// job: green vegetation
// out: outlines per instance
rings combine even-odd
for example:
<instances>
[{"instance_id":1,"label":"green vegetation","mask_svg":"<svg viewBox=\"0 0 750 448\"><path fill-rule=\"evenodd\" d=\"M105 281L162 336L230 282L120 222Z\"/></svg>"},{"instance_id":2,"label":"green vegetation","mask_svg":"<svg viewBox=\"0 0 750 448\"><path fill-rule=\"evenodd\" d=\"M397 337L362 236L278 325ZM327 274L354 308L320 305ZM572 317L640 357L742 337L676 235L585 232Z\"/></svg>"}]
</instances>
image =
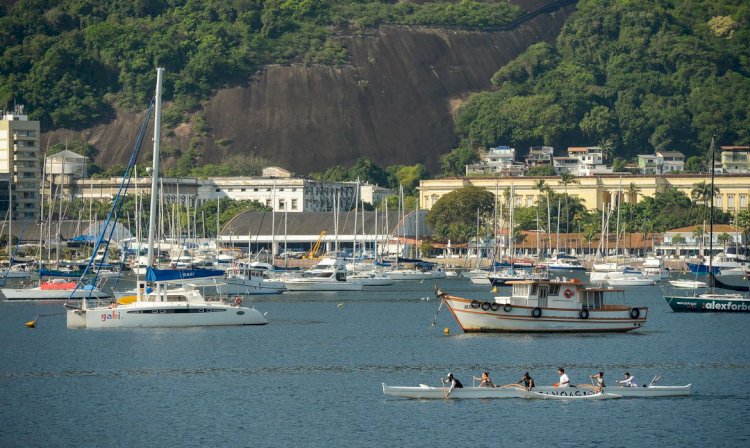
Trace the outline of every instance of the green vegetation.
<instances>
[{"instance_id":1,"label":"green vegetation","mask_svg":"<svg viewBox=\"0 0 750 448\"><path fill-rule=\"evenodd\" d=\"M164 100L173 102L172 110L165 110L165 125L174 126L186 119L186 113L196 110L212 91L224 86L244 83L255 70L264 64L300 62L314 64L343 65L348 63L349 56L343 43L334 37L338 28L360 29L384 24L439 25L479 28L506 25L521 14L521 8L505 2L462 0L458 2L396 3L384 0L142 0L126 1L82 0L21 0L0 3L0 106L24 102L29 108L31 118L42 122L44 129L65 127L79 129L110 118L113 114L113 106L142 109L151 97L155 83L155 66L165 67Z\"/></svg>"},{"instance_id":2,"label":"green vegetation","mask_svg":"<svg viewBox=\"0 0 750 448\"><path fill-rule=\"evenodd\" d=\"M689 154L699 154L707 149L712 134L716 133L718 141L728 144L750 144L750 110L743 106L750 103L750 22L750 4L731 0L700 0L689 2L670 0L621 1L617 0L582 0L554 44L540 43L532 46L514 61L501 68L492 78L494 90L473 95L458 113L457 128L473 147L488 147L505 144L520 148L543 144L561 148L573 145L600 145L625 158L655 150L679 150ZM687 162L691 171L701 170L700 159Z\"/></svg>"},{"instance_id":3,"label":"green vegetation","mask_svg":"<svg viewBox=\"0 0 750 448\"><path fill-rule=\"evenodd\" d=\"M470 237L476 234L476 218L478 210L480 216L480 220L485 221L492 215L495 207L495 195L481 188L475 187L466 187L452 192L440 198L432 208L427 216L427 222L432 228L434 232L434 238L438 241L446 242L450 240L454 243L466 243Z\"/></svg>"}]
</instances>

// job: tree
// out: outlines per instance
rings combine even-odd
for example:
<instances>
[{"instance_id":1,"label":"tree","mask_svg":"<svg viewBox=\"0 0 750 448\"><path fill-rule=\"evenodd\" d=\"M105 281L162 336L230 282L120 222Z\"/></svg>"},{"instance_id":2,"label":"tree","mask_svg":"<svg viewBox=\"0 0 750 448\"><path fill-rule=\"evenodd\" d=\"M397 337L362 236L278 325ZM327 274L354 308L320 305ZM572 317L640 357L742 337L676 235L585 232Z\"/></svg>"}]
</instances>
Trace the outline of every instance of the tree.
<instances>
[{"instance_id":1,"label":"tree","mask_svg":"<svg viewBox=\"0 0 750 448\"><path fill-rule=\"evenodd\" d=\"M686 243L685 242L685 238L680 234L676 234L676 235L672 237L672 242L674 245L678 245Z\"/></svg>"},{"instance_id":2,"label":"tree","mask_svg":"<svg viewBox=\"0 0 750 448\"><path fill-rule=\"evenodd\" d=\"M634 183L630 183L628 187L627 192L629 198L629 202L632 204L636 204L638 201L638 196L641 191L641 188Z\"/></svg>"},{"instance_id":3,"label":"tree","mask_svg":"<svg viewBox=\"0 0 750 448\"><path fill-rule=\"evenodd\" d=\"M560 174L560 182L564 187L565 198L566 210L565 218L566 222L566 234L569 233L569 208L568 203L567 184L575 184L580 183L576 180L575 176L568 172L564 172Z\"/></svg>"},{"instance_id":4,"label":"tree","mask_svg":"<svg viewBox=\"0 0 750 448\"><path fill-rule=\"evenodd\" d=\"M486 220L490 218L494 210L495 196L486 190L478 187L466 187L452 192L440 198L432 208L427 216L427 222L434 230L436 240L443 242L450 240L455 243L467 243L469 235L475 234L477 209L479 210L480 218Z\"/></svg>"},{"instance_id":5,"label":"tree","mask_svg":"<svg viewBox=\"0 0 750 448\"><path fill-rule=\"evenodd\" d=\"M554 176L557 174L554 168L550 165L539 165L528 168L524 175L530 177L541 177L545 176L549 177Z\"/></svg>"},{"instance_id":6,"label":"tree","mask_svg":"<svg viewBox=\"0 0 750 448\"><path fill-rule=\"evenodd\" d=\"M429 174L424 166L420 164L410 166L396 165L388 167L388 173L394 181L392 185L393 189L399 185L403 186L405 195L414 195L418 186L420 180L428 178Z\"/></svg>"},{"instance_id":7,"label":"tree","mask_svg":"<svg viewBox=\"0 0 750 448\"><path fill-rule=\"evenodd\" d=\"M684 167L684 171L687 173L702 173L707 171L706 163L704 158L699 156L690 156L686 161Z\"/></svg>"},{"instance_id":8,"label":"tree","mask_svg":"<svg viewBox=\"0 0 750 448\"><path fill-rule=\"evenodd\" d=\"M704 235L704 231L702 226L697 226L692 235L694 242L699 245L700 251L700 255L702 256L703 255Z\"/></svg>"},{"instance_id":9,"label":"tree","mask_svg":"<svg viewBox=\"0 0 750 448\"><path fill-rule=\"evenodd\" d=\"M717 238L718 242L722 244L724 252L726 253L727 247L727 245L733 241L733 239L731 235L725 232L720 234Z\"/></svg>"},{"instance_id":10,"label":"tree","mask_svg":"<svg viewBox=\"0 0 750 448\"><path fill-rule=\"evenodd\" d=\"M443 175L448 177L452 176L459 177L463 177L465 174L465 166L477 162L479 159L479 154L477 150L471 147L468 141L462 141L460 145L449 153L441 156L440 161Z\"/></svg>"}]
</instances>

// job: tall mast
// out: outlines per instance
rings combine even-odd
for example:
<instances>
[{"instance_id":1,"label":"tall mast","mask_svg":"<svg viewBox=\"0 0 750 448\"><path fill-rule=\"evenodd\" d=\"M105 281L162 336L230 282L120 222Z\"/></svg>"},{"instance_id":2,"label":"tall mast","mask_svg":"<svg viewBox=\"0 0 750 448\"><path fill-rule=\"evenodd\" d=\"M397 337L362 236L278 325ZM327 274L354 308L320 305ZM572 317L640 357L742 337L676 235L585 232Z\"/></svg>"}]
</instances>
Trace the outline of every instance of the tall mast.
<instances>
[{"instance_id":1,"label":"tall mast","mask_svg":"<svg viewBox=\"0 0 750 448\"><path fill-rule=\"evenodd\" d=\"M713 272L713 266L712 262L713 254L713 235L714 213L715 200L714 197L715 171L715 135L713 135L711 141L710 147L711 157L711 185L709 193L710 201L711 201L710 208L709 237L709 275L710 287L714 288L715 284L715 280Z\"/></svg>"},{"instance_id":2,"label":"tall mast","mask_svg":"<svg viewBox=\"0 0 750 448\"><path fill-rule=\"evenodd\" d=\"M154 259L154 237L156 230L156 221L158 198L158 184L157 180L159 176L160 127L161 125L161 96L163 68L157 68L157 77L155 107L154 132L154 141L152 166L151 181L151 194L148 241L147 266L152 267Z\"/></svg>"}]
</instances>

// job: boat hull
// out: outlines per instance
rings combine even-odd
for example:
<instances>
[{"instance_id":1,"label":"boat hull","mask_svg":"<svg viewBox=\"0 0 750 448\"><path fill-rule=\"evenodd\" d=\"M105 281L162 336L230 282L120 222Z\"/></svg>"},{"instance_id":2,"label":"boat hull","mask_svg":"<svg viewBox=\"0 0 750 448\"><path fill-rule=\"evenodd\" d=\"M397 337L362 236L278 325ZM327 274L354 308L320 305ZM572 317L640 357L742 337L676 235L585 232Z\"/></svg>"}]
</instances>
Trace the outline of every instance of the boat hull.
<instances>
[{"instance_id":1,"label":"boat hull","mask_svg":"<svg viewBox=\"0 0 750 448\"><path fill-rule=\"evenodd\" d=\"M222 284L216 287L217 293L222 294L233 295L237 294L242 295L264 295L281 294L287 289L283 282L264 281L260 282L255 279L231 278L222 279Z\"/></svg>"},{"instance_id":2,"label":"boat hull","mask_svg":"<svg viewBox=\"0 0 750 448\"><path fill-rule=\"evenodd\" d=\"M596 397L598 390L592 386L559 388L548 386L535 387L531 394L519 387L466 387L452 390L450 397L452 399L527 398L578 398L589 397L593 399L598 398L641 398L687 396L691 394L691 384L683 386L616 387L605 387L602 391L604 396ZM391 396L416 399L445 399L447 389L442 387L432 387L425 385L417 387L389 386L383 383L383 394Z\"/></svg>"},{"instance_id":3,"label":"boat hull","mask_svg":"<svg viewBox=\"0 0 750 448\"><path fill-rule=\"evenodd\" d=\"M479 308L472 307L472 300L443 294L443 299L456 320L464 332L524 332L528 333L567 332L626 332L641 328L647 320L648 307L629 308L624 306L603 310L589 309L586 319L581 317L581 310L552 308L540 308L514 305L508 306L494 301L481 303ZM637 318L632 318L630 312L635 313L637 309ZM536 310L541 311L536 318Z\"/></svg>"},{"instance_id":4,"label":"boat hull","mask_svg":"<svg viewBox=\"0 0 750 448\"><path fill-rule=\"evenodd\" d=\"M362 290L363 285L359 283L351 283L344 281L318 282L296 281L291 280L285 282L285 284L287 291L323 292L344 291L357 291Z\"/></svg>"},{"instance_id":5,"label":"boat hull","mask_svg":"<svg viewBox=\"0 0 750 448\"><path fill-rule=\"evenodd\" d=\"M7 300L60 300L89 298L108 298L110 295L98 289L92 290L79 289L74 291L70 290L42 290L38 287L34 288L19 289L9 288L4 288L0 290Z\"/></svg>"},{"instance_id":6,"label":"boat hull","mask_svg":"<svg viewBox=\"0 0 750 448\"><path fill-rule=\"evenodd\" d=\"M268 323L264 316L254 308L241 307L220 303L191 304L185 303L147 303L141 302L132 304L113 307L96 307L84 310L80 309L70 309L66 311L68 328L125 328L170 327L217 326L242 325L263 325Z\"/></svg>"},{"instance_id":7,"label":"boat hull","mask_svg":"<svg viewBox=\"0 0 750 448\"><path fill-rule=\"evenodd\" d=\"M732 298L722 298L675 296L665 296L665 299L673 311L678 312L719 312L742 313L750 313L750 299L740 298L742 297Z\"/></svg>"}]
</instances>

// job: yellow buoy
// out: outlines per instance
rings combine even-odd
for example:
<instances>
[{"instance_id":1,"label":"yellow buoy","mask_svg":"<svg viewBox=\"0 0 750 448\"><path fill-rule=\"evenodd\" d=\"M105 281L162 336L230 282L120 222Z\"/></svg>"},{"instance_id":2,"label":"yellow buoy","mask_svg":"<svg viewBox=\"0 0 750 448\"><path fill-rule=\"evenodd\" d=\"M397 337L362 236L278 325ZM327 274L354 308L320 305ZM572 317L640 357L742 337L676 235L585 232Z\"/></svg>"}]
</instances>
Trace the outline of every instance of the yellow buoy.
<instances>
[{"instance_id":1,"label":"yellow buoy","mask_svg":"<svg viewBox=\"0 0 750 448\"><path fill-rule=\"evenodd\" d=\"M443 331L444 331L444 334L450 334L450 329L447 327L445 327Z\"/></svg>"},{"instance_id":2,"label":"yellow buoy","mask_svg":"<svg viewBox=\"0 0 750 448\"><path fill-rule=\"evenodd\" d=\"M25 323L25 326L29 328L35 328L37 319L38 319L38 316L33 320Z\"/></svg>"},{"instance_id":3,"label":"yellow buoy","mask_svg":"<svg viewBox=\"0 0 750 448\"><path fill-rule=\"evenodd\" d=\"M493 286L492 291L493 293L497 293L498 291L497 287L495 286Z\"/></svg>"}]
</instances>

